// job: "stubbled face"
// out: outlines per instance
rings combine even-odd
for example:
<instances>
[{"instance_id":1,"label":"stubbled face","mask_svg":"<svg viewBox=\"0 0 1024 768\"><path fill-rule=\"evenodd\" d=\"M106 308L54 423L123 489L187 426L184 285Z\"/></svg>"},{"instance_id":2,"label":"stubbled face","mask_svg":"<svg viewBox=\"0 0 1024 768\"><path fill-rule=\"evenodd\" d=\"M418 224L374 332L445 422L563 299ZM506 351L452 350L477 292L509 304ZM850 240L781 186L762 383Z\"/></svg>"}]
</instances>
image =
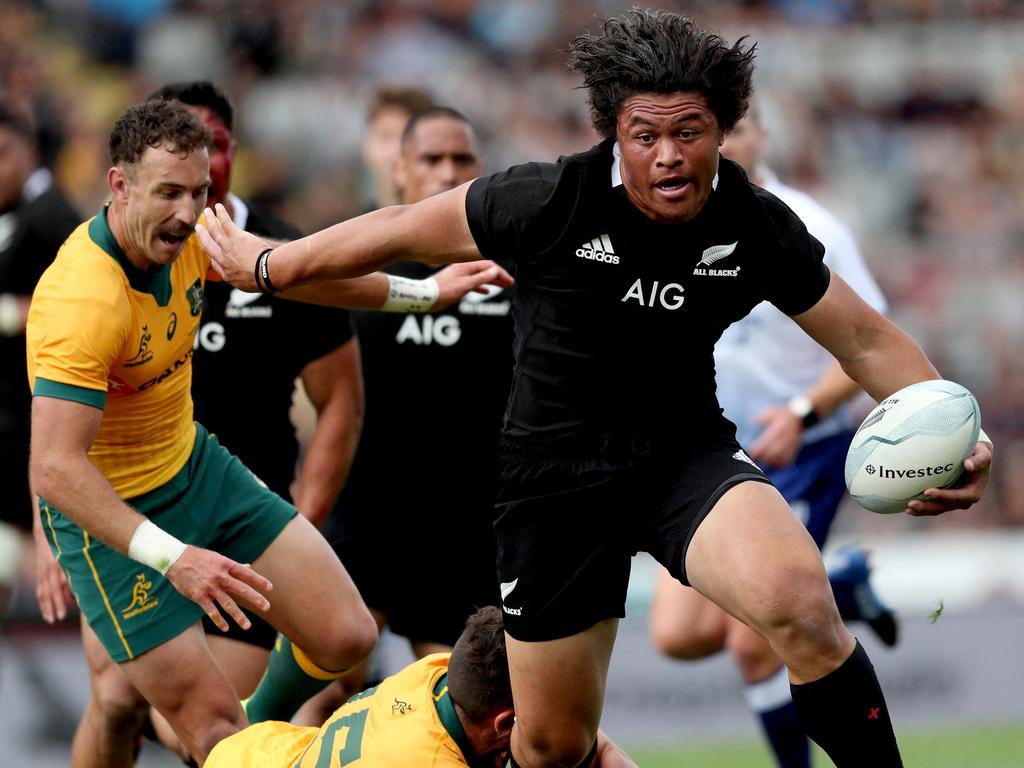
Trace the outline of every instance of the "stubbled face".
<instances>
[{"instance_id":1,"label":"stubbled face","mask_svg":"<svg viewBox=\"0 0 1024 768\"><path fill-rule=\"evenodd\" d=\"M649 93L635 94L624 102L617 118L616 137L620 145L622 158L621 168L624 187L630 201L651 219L667 223L682 223L693 219L708 201L718 164L718 152L723 140L723 132L705 97L697 92L684 91L669 94Z\"/></svg>"},{"instance_id":2,"label":"stubbled face","mask_svg":"<svg viewBox=\"0 0 1024 768\"><path fill-rule=\"evenodd\" d=\"M135 265L170 264L178 257L187 238L193 233L195 224L207 201L207 193L210 186L209 157L206 148L185 155L162 148L149 147L131 168L116 166L109 171L109 180L113 195L112 205L119 206L118 217L123 221L122 246Z\"/></svg>"},{"instance_id":3,"label":"stubbled face","mask_svg":"<svg viewBox=\"0 0 1024 768\"><path fill-rule=\"evenodd\" d=\"M445 116L426 118L417 123L403 148L395 170L395 181L403 203L412 204L434 195L454 188L477 177L482 168L472 128L462 120Z\"/></svg>"},{"instance_id":4,"label":"stubbled face","mask_svg":"<svg viewBox=\"0 0 1024 768\"><path fill-rule=\"evenodd\" d=\"M208 193L208 204L211 208L218 203L224 203L230 190L232 168L237 146L232 134L220 115L206 107L188 105L188 107L213 133L214 141L209 154L210 172L210 185Z\"/></svg>"},{"instance_id":5,"label":"stubbled face","mask_svg":"<svg viewBox=\"0 0 1024 768\"><path fill-rule=\"evenodd\" d=\"M726 135L725 140L721 147L721 154L740 165L751 180L755 181L757 167L764 153L766 138L766 131L759 123L748 114L738 122Z\"/></svg>"},{"instance_id":6,"label":"stubbled face","mask_svg":"<svg viewBox=\"0 0 1024 768\"><path fill-rule=\"evenodd\" d=\"M20 133L6 125L0 125L0 210L13 206L18 202L22 195L24 185L33 170L35 162L35 154L30 142Z\"/></svg>"}]
</instances>

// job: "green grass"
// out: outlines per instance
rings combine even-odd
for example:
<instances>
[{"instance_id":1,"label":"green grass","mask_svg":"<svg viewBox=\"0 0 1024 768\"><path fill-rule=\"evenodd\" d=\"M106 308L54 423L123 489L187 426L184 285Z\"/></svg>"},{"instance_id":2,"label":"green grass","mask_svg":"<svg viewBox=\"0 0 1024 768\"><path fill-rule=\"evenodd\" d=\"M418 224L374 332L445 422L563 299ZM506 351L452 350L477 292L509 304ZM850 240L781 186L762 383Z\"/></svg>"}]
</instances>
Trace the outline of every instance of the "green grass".
<instances>
[{"instance_id":1,"label":"green grass","mask_svg":"<svg viewBox=\"0 0 1024 768\"><path fill-rule=\"evenodd\" d=\"M982 727L958 730L917 731L900 735L900 744L906 768L1022 768L1024 764L1024 724ZM774 768L774 763L766 747L761 742L747 742L653 750L640 748L628 749L631 756L641 768ZM815 768L829 768L832 764L819 750L815 758Z\"/></svg>"}]
</instances>

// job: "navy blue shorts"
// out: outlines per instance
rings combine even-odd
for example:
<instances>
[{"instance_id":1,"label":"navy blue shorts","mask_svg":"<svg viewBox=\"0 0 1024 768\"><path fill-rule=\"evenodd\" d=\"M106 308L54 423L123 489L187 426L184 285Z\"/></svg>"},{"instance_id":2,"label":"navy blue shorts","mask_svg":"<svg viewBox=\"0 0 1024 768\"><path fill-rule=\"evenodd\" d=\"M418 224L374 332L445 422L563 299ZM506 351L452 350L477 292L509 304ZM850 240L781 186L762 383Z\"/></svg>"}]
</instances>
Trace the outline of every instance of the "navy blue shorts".
<instances>
[{"instance_id":1,"label":"navy blue shorts","mask_svg":"<svg viewBox=\"0 0 1024 768\"><path fill-rule=\"evenodd\" d=\"M769 483L762 471L742 452L727 424L721 431L702 438L697 444L666 440L655 446L644 438L610 438L596 450L588 450L585 457L574 457L561 446L558 451L504 437L500 445L500 474L495 525L498 553L498 572L506 632L522 641L543 641L574 635L607 618L623 618L632 555L646 550L685 585L685 553L695 530L720 497L732 486L748 480Z\"/></svg>"},{"instance_id":2,"label":"navy blue shorts","mask_svg":"<svg viewBox=\"0 0 1024 768\"><path fill-rule=\"evenodd\" d=\"M852 432L843 432L803 446L800 450L793 465L782 469L765 469L767 476L778 489L803 523L820 549L824 546L830 528L846 490L844 471L846 455L852 439Z\"/></svg>"}]
</instances>

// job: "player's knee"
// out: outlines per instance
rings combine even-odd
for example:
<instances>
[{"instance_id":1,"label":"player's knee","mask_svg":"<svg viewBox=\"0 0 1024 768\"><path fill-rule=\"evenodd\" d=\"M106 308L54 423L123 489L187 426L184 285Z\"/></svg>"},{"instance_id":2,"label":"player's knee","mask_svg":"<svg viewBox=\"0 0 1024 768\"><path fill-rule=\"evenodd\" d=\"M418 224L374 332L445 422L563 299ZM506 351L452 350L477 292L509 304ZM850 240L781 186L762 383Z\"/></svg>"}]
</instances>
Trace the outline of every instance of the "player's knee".
<instances>
[{"instance_id":1,"label":"player's knee","mask_svg":"<svg viewBox=\"0 0 1024 768\"><path fill-rule=\"evenodd\" d=\"M841 624L829 584L823 570L815 567L802 568L798 566L788 569L771 580L767 587L773 597L760 601L762 608L758 624L761 633L775 644L789 645L795 643L827 646L832 642L838 642L837 631Z\"/></svg>"},{"instance_id":2,"label":"player's knee","mask_svg":"<svg viewBox=\"0 0 1024 768\"><path fill-rule=\"evenodd\" d=\"M703 658L720 650L724 643L724 633L715 627L697 622L687 626L671 625L665 621L651 621L651 637L656 648L663 654L672 658L684 660L693 660Z\"/></svg>"},{"instance_id":3,"label":"player's knee","mask_svg":"<svg viewBox=\"0 0 1024 768\"><path fill-rule=\"evenodd\" d=\"M575 728L565 727L565 724L555 724L555 729L547 728L541 731L521 732L515 747L515 757L521 766L542 766L554 768L576 768L589 755L596 737L596 731L581 727Z\"/></svg>"},{"instance_id":4,"label":"player's knee","mask_svg":"<svg viewBox=\"0 0 1024 768\"><path fill-rule=\"evenodd\" d=\"M219 717L202 724L193 735L193 755L200 764L205 760L209 753L218 742L239 731L245 725L235 719L226 717Z\"/></svg>"},{"instance_id":5,"label":"player's knee","mask_svg":"<svg viewBox=\"0 0 1024 768\"><path fill-rule=\"evenodd\" d=\"M323 667L331 670L349 669L370 655L377 643L379 632L373 617L364 606L357 609L349 608L334 624L326 638L322 638L320 652L314 658L314 647L302 648Z\"/></svg>"},{"instance_id":6,"label":"player's knee","mask_svg":"<svg viewBox=\"0 0 1024 768\"><path fill-rule=\"evenodd\" d=\"M91 695L93 703L111 729L126 733L137 731L147 714L149 706L147 702L115 664L110 669L94 677Z\"/></svg>"}]
</instances>

